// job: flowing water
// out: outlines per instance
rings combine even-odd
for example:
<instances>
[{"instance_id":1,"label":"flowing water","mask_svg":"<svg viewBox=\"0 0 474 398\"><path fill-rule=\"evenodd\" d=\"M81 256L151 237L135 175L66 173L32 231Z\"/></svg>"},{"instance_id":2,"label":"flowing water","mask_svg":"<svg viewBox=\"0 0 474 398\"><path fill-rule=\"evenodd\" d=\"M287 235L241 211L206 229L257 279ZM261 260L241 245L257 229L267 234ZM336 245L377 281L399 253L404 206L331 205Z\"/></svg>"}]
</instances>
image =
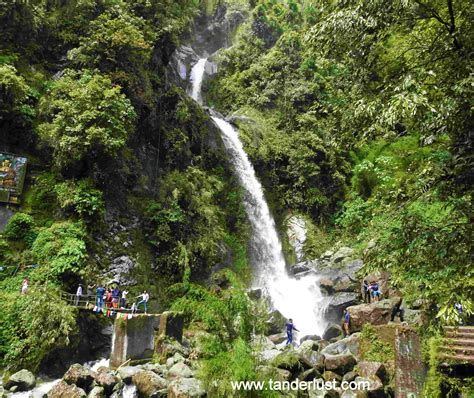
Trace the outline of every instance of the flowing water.
<instances>
[{"instance_id":1,"label":"flowing water","mask_svg":"<svg viewBox=\"0 0 474 398\"><path fill-rule=\"evenodd\" d=\"M253 286L261 288L270 297L273 307L281 312L285 317L293 319L296 328L300 330L299 337L314 334L321 335L326 325L324 320L325 302L317 283L318 275L311 273L298 279L288 274L280 240L276 228L275 223L265 199L263 189L256 176L255 171L244 150L237 131L226 121L218 117L211 117L221 131L224 144L239 180L245 192L244 204L252 229L252 247L254 251L254 269ZM192 89L191 95L197 102L202 104L201 89L207 59L200 59L193 68L191 74Z\"/></svg>"}]
</instances>

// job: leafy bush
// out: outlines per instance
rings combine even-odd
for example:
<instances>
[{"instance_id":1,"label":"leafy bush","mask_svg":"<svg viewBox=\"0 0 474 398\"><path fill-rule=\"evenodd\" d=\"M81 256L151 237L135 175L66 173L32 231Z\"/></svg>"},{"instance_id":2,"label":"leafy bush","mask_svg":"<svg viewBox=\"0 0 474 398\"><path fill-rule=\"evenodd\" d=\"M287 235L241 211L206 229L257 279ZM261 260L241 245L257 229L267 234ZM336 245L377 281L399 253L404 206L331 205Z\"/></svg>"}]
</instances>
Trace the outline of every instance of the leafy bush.
<instances>
[{"instance_id":1,"label":"leafy bush","mask_svg":"<svg viewBox=\"0 0 474 398\"><path fill-rule=\"evenodd\" d=\"M40 107L44 122L38 126L38 132L42 140L50 145L54 151L54 160L57 166L64 167L74 162L88 158L95 161L104 154L114 156L125 144L127 139L133 130L136 114L130 102L118 86L114 86L108 77L89 71L75 72L68 70L59 80L55 82L50 92L41 100Z\"/></svg>"},{"instance_id":2,"label":"leafy bush","mask_svg":"<svg viewBox=\"0 0 474 398\"><path fill-rule=\"evenodd\" d=\"M18 212L13 215L8 222L5 228L4 233L5 237L12 239L22 239L29 235L33 230L35 226L35 222L32 216L24 213Z\"/></svg>"},{"instance_id":3,"label":"leafy bush","mask_svg":"<svg viewBox=\"0 0 474 398\"><path fill-rule=\"evenodd\" d=\"M29 88L22 76L20 76L14 66L7 64L0 65L0 110L5 111L11 111L18 110L27 98L28 94Z\"/></svg>"},{"instance_id":4,"label":"leafy bush","mask_svg":"<svg viewBox=\"0 0 474 398\"><path fill-rule=\"evenodd\" d=\"M95 220L102 215L105 210L102 192L100 190L93 188L92 184L90 180L81 180L77 181L72 180L57 184L54 187L60 207L67 210L72 210L81 217L90 219L94 217Z\"/></svg>"},{"instance_id":5,"label":"leafy bush","mask_svg":"<svg viewBox=\"0 0 474 398\"><path fill-rule=\"evenodd\" d=\"M69 272L78 272L85 266L88 257L87 253L85 240L86 236L85 230L81 224L68 221L53 223L50 227L41 229L32 247L32 252L36 260L40 266L39 270L45 277L55 279Z\"/></svg>"},{"instance_id":6,"label":"leafy bush","mask_svg":"<svg viewBox=\"0 0 474 398\"><path fill-rule=\"evenodd\" d=\"M75 308L65 305L59 298L59 292L51 290L30 287L28 295L21 295L17 292L13 293L0 292L0 299L3 304L3 308L0 312L0 363L13 371L17 369L26 368L36 372L42 360L52 349L66 346L69 342L69 335L76 329L75 316Z\"/></svg>"}]
</instances>

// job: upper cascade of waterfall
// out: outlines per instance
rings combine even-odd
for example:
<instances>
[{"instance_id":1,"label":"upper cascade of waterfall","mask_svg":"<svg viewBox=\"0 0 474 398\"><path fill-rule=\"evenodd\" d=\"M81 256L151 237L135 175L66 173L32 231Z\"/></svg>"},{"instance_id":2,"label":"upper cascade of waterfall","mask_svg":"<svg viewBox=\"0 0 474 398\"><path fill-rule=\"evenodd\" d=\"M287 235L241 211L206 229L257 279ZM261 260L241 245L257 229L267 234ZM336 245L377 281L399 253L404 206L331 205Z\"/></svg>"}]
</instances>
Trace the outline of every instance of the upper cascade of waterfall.
<instances>
[{"instance_id":1,"label":"upper cascade of waterfall","mask_svg":"<svg viewBox=\"0 0 474 398\"><path fill-rule=\"evenodd\" d=\"M297 279L288 275L281 244L274 221L265 198L262 186L258 180L254 169L244 150L237 131L226 121L218 117L211 117L221 131L224 144L239 180L245 192L244 201L246 212L252 227L252 244L254 268L253 286L262 288L270 298L274 308L279 310L285 317L293 319L295 325L300 331L300 337L307 335L322 334L326 325L324 320L325 302L318 285L318 276L313 273ZM207 59L200 59L193 68L191 74L191 80L192 86L190 96L202 105L201 89Z\"/></svg>"}]
</instances>

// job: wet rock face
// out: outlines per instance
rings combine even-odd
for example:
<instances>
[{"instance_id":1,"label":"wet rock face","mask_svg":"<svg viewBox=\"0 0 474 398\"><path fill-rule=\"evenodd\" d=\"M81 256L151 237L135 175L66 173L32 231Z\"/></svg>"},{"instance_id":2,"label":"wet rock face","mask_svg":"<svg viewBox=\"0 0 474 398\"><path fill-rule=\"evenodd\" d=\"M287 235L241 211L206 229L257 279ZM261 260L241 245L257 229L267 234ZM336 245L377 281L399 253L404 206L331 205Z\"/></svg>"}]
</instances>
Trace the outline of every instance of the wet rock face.
<instances>
[{"instance_id":1,"label":"wet rock face","mask_svg":"<svg viewBox=\"0 0 474 398\"><path fill-rule=\"evenodd\" d=\"M273 310L270 314L268 319L266 323L268 327L268 334L271 335L278 334L282 332L284 330L287 319L277 310Z\"/></svg>"},{"instance_id":2,"label":"wet rock face","mask_svg":"<svg viewBox=\"0 0 474 398\"><path fill-rule=\"evenodd\" d=\"M341 321L343 315L344 309L345 309L357 303L359 299L359 293L344 292L340 292L334 294L330 299L328 306L327 314L326 319L331 322L337 323Z\"/></svg>"},{"instance_id":3,"label":"wet rock face","mask_svg":"<svg viewBox=\"0 0 474 398\"><path fill-rule=\"evenodd\" d=\"M26 391L30 390L35 387L36 383L36 379L33 373L25 369L22 369L9 377L4 386L5 389L9 390L14 387L16 387L16 391Z\"/></svg>"}]
</instances>

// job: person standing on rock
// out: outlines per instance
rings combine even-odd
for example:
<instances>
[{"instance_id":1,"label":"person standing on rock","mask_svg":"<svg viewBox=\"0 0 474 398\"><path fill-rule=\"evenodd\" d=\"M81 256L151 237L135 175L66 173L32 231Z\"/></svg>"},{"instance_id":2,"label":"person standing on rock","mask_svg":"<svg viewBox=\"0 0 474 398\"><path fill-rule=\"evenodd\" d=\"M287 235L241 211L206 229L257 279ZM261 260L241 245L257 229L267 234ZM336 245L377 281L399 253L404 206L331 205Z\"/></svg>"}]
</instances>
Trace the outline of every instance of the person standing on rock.
<instances>
[{"instance_id":1,"label":"person standing on rock","mask_svg":"<svg viewBox=\"0 0 474 398\"><path fill-rule=\"evenodd\" d=\"M147 312L147 304L149 300L149 295L147 291L145 289L144 292L139 296L137 297L140 298L141 296L142 300L137 303L137 308L141 305L139 304L144 304L144 309L145 315Z\"/></svg>"},{"instance_id":2,"label":"person standing on rock","mask_svg":"<svg viewBox=\"0 0 474 398\"><path fill-rule=\"evenodd\" d=\"M350 314L346 308L344 311L344 313L343 328L345 336L349 336L350 334Z\"/></svg>"},{"instance_id":3,"label":"person standing on rock","mask_svg":"<svg viewBox=\"0 0 474 398\"><path fill-rule=\"evenodd\" d=\"M83 291L82 284L79 284L76 293L74 305L76 306L80 305L79 304L80 299L83 294Z\"/></svg>"},{"instance_id":4,"label":"person standing on rock","mask_svg":"<svg viewBox=\"0 0 474 398\"><path fill-rule=\"evenodd\" d=\"M299 330L294 326L293 322L294 321L290 318L286 324L287 338L287 340L286 345L294 343L293 342L293 330L298 332Z\"/></svg>"},{"instance_id":5,"label":"person standing on rock","mask_svg":"<svg viewBox=\"0 0 474 398\"><path fill-rule=\"evenodd\" d=\"M363 283L363 287L364 295L363 299L365 303L369 303L371 302L370 293L370 288L368 283L367 280L364 280Z\"/></svg>"},{"instance_id":6,"label":"person standing on rock","mask_svg":"<svg viewBox=\"0 0 474 398\"><path fill-rule=\"evenodd\" d=\"M113 308L118 308L121 295L120 289L119 289L117 285L112 291L112 304Z\"/></svg>"},{"instance_id":7,"label":"person standing on rock","mask_svg":"<svg viewBox=\"0 0 474 398\"><path fill-rule=\"evenodd\" d=\"M378 302L380 298L381 293L380 290L379 285L376 281L372 281L370 285L370 289L371 295L374 300L374 302Z\"/></svg>"}]
</instances>

